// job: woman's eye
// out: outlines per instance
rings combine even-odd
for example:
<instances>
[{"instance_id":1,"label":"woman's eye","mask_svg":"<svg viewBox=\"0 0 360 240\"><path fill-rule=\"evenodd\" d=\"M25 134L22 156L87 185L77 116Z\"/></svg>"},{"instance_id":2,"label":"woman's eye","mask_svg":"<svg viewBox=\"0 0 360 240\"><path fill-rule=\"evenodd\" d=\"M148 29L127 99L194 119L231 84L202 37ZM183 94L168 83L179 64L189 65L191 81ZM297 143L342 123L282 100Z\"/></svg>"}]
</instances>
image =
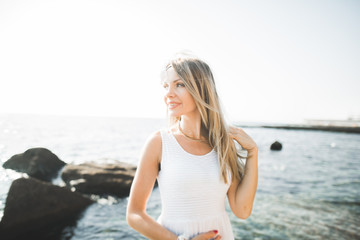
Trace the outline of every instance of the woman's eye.
<instances>
[{"instance_id":1,"label":"woman's eye","mask_svg":"<svg viewBox=\"0 0 360 240\"><path fill-rule=\"evenodd\" d=\"M166 84L162 86L164 87L162 88L167 89L168 87L168 85Z\"/></svg>"},{"instance_id":2,"label":"woman's eye","mask_svg":"<svg viewBox=\"0 0 360 240\"><path fill-rule=\"evenodd\" d=\"M181 83L176 84L177 87L185 87L185 85Z\"/></svg>"}]
</instances>

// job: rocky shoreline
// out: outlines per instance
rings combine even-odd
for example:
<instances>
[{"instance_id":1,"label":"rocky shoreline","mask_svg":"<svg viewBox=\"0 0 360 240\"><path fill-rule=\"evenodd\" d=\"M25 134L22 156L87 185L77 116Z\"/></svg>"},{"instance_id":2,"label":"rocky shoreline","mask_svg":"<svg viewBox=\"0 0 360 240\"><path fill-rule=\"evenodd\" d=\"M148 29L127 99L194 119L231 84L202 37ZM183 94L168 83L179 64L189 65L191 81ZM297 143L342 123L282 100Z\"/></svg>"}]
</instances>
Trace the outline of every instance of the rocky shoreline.
<instances>
[{"instance_id":1,"label":"rocky shoreline","mask_svg":"<svg viewBox=\"0 0 360 240\"><path fill-rule=\"evenodd\" d=\"M6 200L4 213L0 223L0 239L4 240L19 239L25 239L29 236L36 239L40 239L44 232L57 228L57 232L61 233L61 229L77 219L86 208L94 202L90 195L125 197L129 195L131 186L136 170L136 166L126 163L120 162L109 164L102 164L91 162L77 165L65 163L49 150L45 148L33 148L21 153L13 156L3 164L3 168L12 169L19 172L25 173L30 177L25 177L14 180L11 185ZM59 175L59 174L67 186L58 186L51 183L52 179Z\"/></svg>"}]
</instances>

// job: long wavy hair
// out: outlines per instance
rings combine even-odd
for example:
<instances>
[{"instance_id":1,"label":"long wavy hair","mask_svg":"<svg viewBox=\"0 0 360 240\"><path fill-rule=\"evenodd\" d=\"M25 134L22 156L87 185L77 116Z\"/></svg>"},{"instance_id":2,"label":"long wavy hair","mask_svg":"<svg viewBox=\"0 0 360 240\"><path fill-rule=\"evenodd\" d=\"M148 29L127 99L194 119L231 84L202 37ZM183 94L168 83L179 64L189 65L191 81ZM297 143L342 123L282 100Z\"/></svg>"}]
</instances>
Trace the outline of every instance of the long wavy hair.
<instances>
[{"instance_id":1,"label":"long wavy hair","mask_svg":"<svg viewBox=\"0 0 360 240\"><path fill-rule=\"evenodd\" d=\"M175 57L167 63L164 72L171 67L173 67L177 74L184 83L186 88L193 97L198 110L201 116L201 132L207 139L209 144L217 154L220 167L220 175L222 180L227 184L231 173L232 182L236 180L242 181L244 173L244 164L240 152L236 147L234 141L228 136L228 126L225 121L221 108L219 98L216 89L214 78L211 70L207 63L196 57L195 56L183 53L178 53ZM178 117L169 117L169 122L170 126L174 126L182 118Z\"/></svg>"}]
</instances>

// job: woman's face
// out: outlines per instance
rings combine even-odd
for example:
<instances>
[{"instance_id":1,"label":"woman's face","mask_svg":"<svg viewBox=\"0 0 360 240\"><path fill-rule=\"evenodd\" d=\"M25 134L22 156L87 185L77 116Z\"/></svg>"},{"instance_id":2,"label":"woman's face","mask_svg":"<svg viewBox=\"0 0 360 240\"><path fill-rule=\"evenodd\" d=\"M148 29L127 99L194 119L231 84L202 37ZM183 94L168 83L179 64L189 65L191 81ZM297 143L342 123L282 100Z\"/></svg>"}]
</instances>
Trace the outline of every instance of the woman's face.
<instances>
[{"instance_id":1,"label":"woman's face","mask_svg":"<svg viewBox=\"0 0 360 240\"><path fill-rule=\"evenodd\" d=\"M164 100L168 110L168 114L171 116L176 117L193 113L198 110L197 109L194 99L186 88L184 83L177 74L173 67L171 67L166 71L164 80L163 85L165 91Z\"/></svg>"}]
</instances>

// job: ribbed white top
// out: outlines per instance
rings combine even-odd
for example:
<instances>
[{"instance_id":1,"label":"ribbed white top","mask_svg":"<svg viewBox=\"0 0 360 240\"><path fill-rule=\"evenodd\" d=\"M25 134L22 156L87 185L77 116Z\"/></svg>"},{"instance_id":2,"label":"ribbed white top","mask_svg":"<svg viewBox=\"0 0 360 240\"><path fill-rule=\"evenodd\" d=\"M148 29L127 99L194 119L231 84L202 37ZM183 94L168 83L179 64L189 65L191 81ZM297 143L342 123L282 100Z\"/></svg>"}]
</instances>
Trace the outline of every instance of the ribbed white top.
<instances>
[{"instance_id":1,"label":"ribbed white top","mask_svg":"<svg viewBox=\"0 0 360 240\"><path fill-rule=\"evenodd\" d=\"M217 153L213 150L204 155L194 155L185 151L170 132L161 129L162 145L162 154L161 169L157 179L161 197L162 207L162 211L157 221L166 228L178 235L183 234L190 238L194 237L197 234L213 230L218 230L223 240L234 240L232 228L227 214L225 210L225 203L227 191L230 185L230 177L227 185L220 179L219 166Z\"/></svg>"}]
</instances>

